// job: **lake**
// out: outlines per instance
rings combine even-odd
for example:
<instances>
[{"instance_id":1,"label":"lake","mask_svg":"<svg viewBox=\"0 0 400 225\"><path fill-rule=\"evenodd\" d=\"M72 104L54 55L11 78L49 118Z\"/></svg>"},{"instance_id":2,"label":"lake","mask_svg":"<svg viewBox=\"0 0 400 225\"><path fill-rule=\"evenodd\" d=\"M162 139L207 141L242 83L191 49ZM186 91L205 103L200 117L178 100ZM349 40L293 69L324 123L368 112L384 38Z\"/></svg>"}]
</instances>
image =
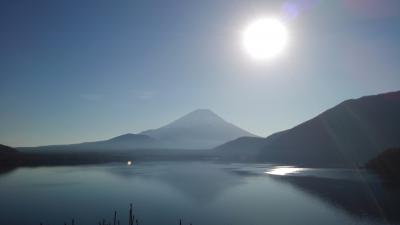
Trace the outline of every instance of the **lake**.
<instances>
[{"instance_id":1,"label":"lake","mask_svg":"<svg viewBox=\"0 0 400 225\"><path fill-rule=\"evenodd\" d=\"M180 217L184 224L203 225L250 225L335 224L397 224L399 212L396 206L399 194L397 188L386 188L373 175L366 172L341 169L313 169L289 167L282 167L266 164L246 164L209 162L133 162L130 166L126 164L110 164L91 166L20 168L0 175L0 225L22 225L37 224L52 225L68 223L75 217L76 225L95 225L103 218L111 222L116 209L122 224L128 224L129 203L133 203L135 213L141 225L179 224Z\"/></svg>"}]
</instances>

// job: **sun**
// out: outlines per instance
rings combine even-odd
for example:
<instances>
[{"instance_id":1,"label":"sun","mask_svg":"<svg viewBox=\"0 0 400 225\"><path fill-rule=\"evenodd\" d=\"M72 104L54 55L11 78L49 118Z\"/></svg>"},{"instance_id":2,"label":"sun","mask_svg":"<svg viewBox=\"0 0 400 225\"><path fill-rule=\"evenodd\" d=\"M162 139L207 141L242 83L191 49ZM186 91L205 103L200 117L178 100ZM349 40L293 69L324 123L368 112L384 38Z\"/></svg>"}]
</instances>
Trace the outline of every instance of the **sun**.
<instances>
[{"instance_id":1,"label":"sun","mask_svg":"<svg viewBox=\"0 0 400 225\"><path fill-rule=\"evenodd\" d=\"M288 41L288 32L284 24L280 20L273 18L263 18L251 22L245 29L243 33L243 44L245 49L253 59L262 60L274 58L278 55L284 50L287 45Z\"/></svg>"}]
</instances>

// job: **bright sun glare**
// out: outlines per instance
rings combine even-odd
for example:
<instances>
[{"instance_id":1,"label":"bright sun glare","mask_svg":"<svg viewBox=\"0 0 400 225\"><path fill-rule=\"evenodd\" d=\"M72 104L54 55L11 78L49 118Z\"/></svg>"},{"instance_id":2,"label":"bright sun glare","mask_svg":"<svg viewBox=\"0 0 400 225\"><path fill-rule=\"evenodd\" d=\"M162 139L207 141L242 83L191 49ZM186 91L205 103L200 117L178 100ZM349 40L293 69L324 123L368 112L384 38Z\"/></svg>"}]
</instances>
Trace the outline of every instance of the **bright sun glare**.
<instances>
[{"instance_id":1,"label":"bright sun glare","mask_svg":"<svg viewBox=\"0 0 400 225\"><path fill-rule=\"evenodd\" d=\"M277 19L271 18L262 18L264 19L259 19L252 22L247 26L243 34L243 42L245 50L255 59L261 60L273 58L283 51L287 44L288 40L288 32L285 26L282 22Z\"/></svg>"}]
</instances>

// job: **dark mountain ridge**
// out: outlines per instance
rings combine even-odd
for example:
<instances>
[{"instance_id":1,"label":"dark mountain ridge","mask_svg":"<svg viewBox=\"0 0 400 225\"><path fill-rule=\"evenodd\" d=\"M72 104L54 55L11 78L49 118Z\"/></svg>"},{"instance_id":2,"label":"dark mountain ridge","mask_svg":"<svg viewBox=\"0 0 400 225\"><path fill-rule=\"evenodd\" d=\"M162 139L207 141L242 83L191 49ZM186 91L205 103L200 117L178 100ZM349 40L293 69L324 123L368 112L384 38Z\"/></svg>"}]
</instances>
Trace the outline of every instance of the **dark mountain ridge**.
<instances>
[{"instance_id":1,"label":"dark mountain ridge","mask_svg":"<svg viewBox=\"0 0 400 225\"><path fill-rule=\"evenodd\" d=\"M394 146L400 146L400 91L393 92L344 101L338 105L303 123L288 130L274 134L266 138L243 138L229 142L216 148L216 149L223 158L237 159L244 158L248 160L253 160L267 162L275 162L295 164L301 164L321 166L362 166L370 159L378 154L384 149Z\"/></svg>"},{"instance_id":2,"label":"dark mountain ridge","mask_svg":"<svg viewBox=\"0 0 400 225\"><path fill-rule=\"evenodd\" d=\"M11 155L18 154L18 151L14 148L4 145L0 144L0 155Z\"/></svg>"}]
</instances>

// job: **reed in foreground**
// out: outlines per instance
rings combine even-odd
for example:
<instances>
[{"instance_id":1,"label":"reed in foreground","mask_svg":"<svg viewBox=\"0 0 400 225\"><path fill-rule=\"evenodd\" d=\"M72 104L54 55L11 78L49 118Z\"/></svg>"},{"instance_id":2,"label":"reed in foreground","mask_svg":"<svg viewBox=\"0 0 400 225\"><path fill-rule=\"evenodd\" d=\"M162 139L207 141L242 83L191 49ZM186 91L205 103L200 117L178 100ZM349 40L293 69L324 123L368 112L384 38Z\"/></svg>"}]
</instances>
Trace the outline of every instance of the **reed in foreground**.
<instances>
[{"instance_id":1,"label":"reed in foreground","mask_svg":"<svg viewBox=\"0 0 400 225\"><path fill-rule=\"evenodd\" d=\"M139 222L138 218L136 217L133 211L133 205L131 202L130 206L129 211L128 225L141 225ZM121 225L119 220L117 211L114 211L114 214L112 222L108 221L105 219L100 220L98 223L98 225ZM75 219L73 218L71 221L71 225L78 225L75 223ZM183 219L179 219L179 225L183 225L182 220ZM40 223L40 225L45 225L42 223ZM69 225L66 223L64 223L64 225ZM192 225L192 223L189 224Z\"/></svg>"}]
</instances>

